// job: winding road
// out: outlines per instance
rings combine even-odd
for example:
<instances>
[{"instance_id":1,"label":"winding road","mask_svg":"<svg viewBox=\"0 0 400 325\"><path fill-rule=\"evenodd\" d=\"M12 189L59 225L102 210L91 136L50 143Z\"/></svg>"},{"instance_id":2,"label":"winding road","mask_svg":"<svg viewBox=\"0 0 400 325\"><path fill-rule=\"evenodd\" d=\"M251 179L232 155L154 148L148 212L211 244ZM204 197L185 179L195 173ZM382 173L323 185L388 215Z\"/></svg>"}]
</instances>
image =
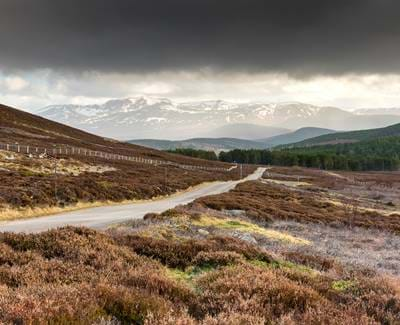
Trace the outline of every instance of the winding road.
<instances>
[{"instance_id":1,"label":"winding road","mask_svg":"<svg viewBox=\"0 0 400 325\"><path fill-rule=\"evenodd\" d=\"M232 189L239 183L250 180L256 180L260 178L264 172L266 168L258 168L254 173L239 181L215 182L198 187L180 194L173 195L169 197L154 201L130 204L99 207L67 212L49 216L0 223L0 232L18 232L35 233L69 225L90 227L96 229L105 229L115 224L134 219L140 219L146 214L152 212L159 213L177 206L187 204L198 198L209 195L224 193Z\"/></svg>"}]
</instances>

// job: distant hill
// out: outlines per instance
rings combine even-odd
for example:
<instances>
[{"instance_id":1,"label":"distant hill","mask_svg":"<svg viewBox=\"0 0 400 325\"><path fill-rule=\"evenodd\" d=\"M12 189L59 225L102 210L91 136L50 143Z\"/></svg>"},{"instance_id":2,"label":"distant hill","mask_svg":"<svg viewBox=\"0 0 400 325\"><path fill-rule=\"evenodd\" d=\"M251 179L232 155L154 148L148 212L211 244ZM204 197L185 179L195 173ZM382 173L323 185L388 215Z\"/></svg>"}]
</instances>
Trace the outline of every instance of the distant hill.
<instances>
[{"instance_id":1,"label":"distant hill","mask_svg":"<svg viewBox=\"0 0 400 325\"><path fill-rule=\"evenodd\" d=\"M262 143L254 141L232 138L195 138L186 140L178 141L147 139L131 140L127 142L142 146L160 150L172 150L184 148L196 149L197 150L215 151L217 152L225 150L242 149L262 149L266 148L266 145Z\"/></svg>"},{"instance_id":2,"label":"distant hill","mask_svg":"<svg viewBox=\"0 0 400 325\"><path fill-rule=\"evenodd\" d=\"M232 138L239 139L252 140L284 134L290 132L290 130L286 128L259 125L255 124L243 123L239 123L235 124L227 124L212 130L208 133L209 137L216 138Z\"/></svg>"},{"instance_id":3,"label":"distant hill","mask_svg":"<svg viewBox=\"0 0 400 325\"><path fill-rule=\"evenodd\" d=\"M354 143L362 141L367 141L379 139L385 137L396 136L400 136L400 123L382 128L361 130L357 131L343 132L339 132L331 134L327 134L312 138L289 145L295 147L319 146L324 145L330 145L350 143Z\"/></svg>"},{"instance_id":4,"label":"distant hill","mask_svg":"<svg viewBox=\"0 0 400 325\"><path fill-rule=\"evenodd\" d=\"M298 142L323 135L335 133L336 131L329 129L310 127L304 127L306 128L301 128L293 132L276 136L258 140L256 141L264 143L267 147L271 147Z\"/></svg>"}]
</instances>

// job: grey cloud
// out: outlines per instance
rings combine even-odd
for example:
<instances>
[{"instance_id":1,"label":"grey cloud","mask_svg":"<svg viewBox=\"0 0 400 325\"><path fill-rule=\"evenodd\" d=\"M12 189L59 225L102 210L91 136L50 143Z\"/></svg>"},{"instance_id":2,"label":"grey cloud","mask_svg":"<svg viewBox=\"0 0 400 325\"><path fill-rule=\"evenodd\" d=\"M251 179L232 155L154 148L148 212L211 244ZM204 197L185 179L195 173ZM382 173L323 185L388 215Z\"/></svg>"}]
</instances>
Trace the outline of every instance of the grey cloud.
<instances>
[{"instance_id":1,"label":"grey cloud","mask_svg":"<svg viewBox=\"0 0 400 325\"><path fill-rule=\"evenodd\" d=\"M225 0L70 0L0 0L0 68L5 69L18 69L22 70L42 68L67 70L72 72L87 71L140 73L170 70L190 70L209 67L216 71L283 72L301 76L308 76L317 74L376 73L400 72L400 2L396 0Z\"/></svg>"}]
</instances>

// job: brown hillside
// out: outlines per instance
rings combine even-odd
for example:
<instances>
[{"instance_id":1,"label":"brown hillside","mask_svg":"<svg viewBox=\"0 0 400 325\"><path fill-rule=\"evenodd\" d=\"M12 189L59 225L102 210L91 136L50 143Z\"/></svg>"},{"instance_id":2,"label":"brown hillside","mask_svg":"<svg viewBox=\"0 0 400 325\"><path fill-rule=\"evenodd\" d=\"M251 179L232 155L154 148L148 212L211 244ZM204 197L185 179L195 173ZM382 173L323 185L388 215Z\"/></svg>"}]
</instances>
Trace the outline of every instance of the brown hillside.
<instances>
[{"instance_id":1,"label":"brown hillside","mask_svg":"<svg viewBox=\"0 0 400 325\"><path fill-rule=\"evenodd\" d=\"M218 162L207 161L171 154L156 150L101 137L55 122L46 119L29 113L6 106L0 104L0 143L6 143L13 144L17 142L21 144L28 144L32 146L43 146L51 148L54 145L72 146L119 154L140 156L171 161L186 164L190 164L208 166L229 166Z\"/></svg>"}]
</instances>

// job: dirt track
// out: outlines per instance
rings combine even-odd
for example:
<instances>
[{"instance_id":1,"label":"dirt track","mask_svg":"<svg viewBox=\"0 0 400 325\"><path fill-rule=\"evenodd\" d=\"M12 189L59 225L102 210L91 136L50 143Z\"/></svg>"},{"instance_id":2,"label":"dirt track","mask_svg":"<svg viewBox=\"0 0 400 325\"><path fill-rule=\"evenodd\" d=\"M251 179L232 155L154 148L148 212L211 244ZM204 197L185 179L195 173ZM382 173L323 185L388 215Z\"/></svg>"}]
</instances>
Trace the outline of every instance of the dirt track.
<instances>
[{"instance_id":1,"label":"dirt track","mask_svg":"<svg viewBox=\"0 0 400 325\"><path fill-rule=\"evenodd\" d=\"M255 172L244 179L239 181L215 182L193 190L158 201L116 206L101 207L82 210L43 217L9 222L0 224L0 232L38 232L69 225L80 226L84 226L99 229L104 229L113 224L119 223L128 220L141 218L146 214L150 212L161 212L179 205L189 203L194 200L203 196L226 192L234 188L238 183L249 180L254 180L260 178L263 174L266 168L259 168Z\"/></svg>"}]
</instances>

